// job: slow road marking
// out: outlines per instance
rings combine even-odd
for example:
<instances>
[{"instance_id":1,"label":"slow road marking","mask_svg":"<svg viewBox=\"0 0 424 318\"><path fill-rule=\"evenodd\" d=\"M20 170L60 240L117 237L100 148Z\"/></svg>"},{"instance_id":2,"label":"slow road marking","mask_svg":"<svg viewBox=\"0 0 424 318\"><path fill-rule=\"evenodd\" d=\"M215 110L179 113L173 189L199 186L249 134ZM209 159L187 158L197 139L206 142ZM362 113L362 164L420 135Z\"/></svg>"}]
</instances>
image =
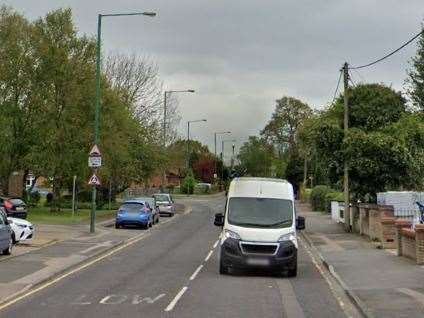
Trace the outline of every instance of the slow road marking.
<instances>
[{"instance_id":1,"label":"slow road marking","mask_svg":"<svg viewBox=\"0 0 424 318\"><path fill-rule=\"evenodd\" d=\"M165 309L166 312L172 311L175 306L179 300L181 298L188 288L187 286L184 286L178 293L168 306Z\"/></svg>"}]
</instances>

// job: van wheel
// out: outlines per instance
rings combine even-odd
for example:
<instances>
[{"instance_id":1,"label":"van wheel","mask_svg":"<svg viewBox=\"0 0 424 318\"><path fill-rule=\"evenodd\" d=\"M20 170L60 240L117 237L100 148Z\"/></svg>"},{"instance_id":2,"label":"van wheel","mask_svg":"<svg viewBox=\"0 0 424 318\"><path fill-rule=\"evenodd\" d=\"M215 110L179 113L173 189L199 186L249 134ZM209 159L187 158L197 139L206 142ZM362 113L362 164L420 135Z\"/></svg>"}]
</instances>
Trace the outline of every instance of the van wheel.
<instances>
[{"instance_id":1,"label":"van wheel","mask_svg":"<svg viewBox=\"0 0 424 318\"><path fill-rule=\"evenodd\" d=\"M297 264L293 267L295 268L289 268L287 274L288 277L296 277L297 275Z\"/></svg>"},{"instance_id":2,"label":"van wheel","mask_svg":"<svg viewBox=\"0 0 424 318\"><path fill-rule=\"evenodd\" d=\"M220 261L219 269L219 273L222 275L228 275L229 273L229 267L224 265L222 259Z\"/></svg>"}]
</instances>

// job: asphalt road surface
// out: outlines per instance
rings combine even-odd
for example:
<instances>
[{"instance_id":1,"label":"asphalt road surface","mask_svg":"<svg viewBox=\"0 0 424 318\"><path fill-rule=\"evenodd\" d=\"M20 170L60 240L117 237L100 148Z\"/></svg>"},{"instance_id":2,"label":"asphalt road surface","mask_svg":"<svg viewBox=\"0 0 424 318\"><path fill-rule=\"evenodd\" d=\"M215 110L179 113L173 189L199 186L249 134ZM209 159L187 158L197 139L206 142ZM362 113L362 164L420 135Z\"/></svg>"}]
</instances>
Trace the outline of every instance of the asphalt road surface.
<instances>
[{"instance_id":1,"label":"asphalt road surface","mask_svg":"<svg viewBox=\"0 0 424 318\"><path fill-rule=\"evenodd\" d=\"M274 277L265 273L240 273L222 276L218 272L217 241L220 229L212 225L214 213L223 210L224 198L191 200L192 213L178 216L169 223L153 228L145 238L67 277L0 311L0 317L56 317L64 318L71 317L208 317L250 317L254 318L283 317L346 317L340 303L304 248L300 246L298 278Z\"/></svg>"}]
</instances>

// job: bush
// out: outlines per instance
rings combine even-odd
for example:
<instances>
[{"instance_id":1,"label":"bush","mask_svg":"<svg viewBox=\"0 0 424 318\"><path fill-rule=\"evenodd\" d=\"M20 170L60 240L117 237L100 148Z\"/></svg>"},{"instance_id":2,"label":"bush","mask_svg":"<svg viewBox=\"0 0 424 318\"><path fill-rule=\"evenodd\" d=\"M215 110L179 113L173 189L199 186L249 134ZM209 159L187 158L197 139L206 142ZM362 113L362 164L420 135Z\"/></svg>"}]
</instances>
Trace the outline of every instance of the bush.
<instances>
[{"instance_id":1,"label":"bush","mask_svg":"<svg viewBox=\"0 0 424 318\"><path fill-rule=\"evenodd\" d=\"M331 213L331 201L344 201L344 193L342 192L329 192L331 193L327 193L325 197L325 203L326 211L329 213Z\"/></svg>"},{"instance_id":2,"label":"bush","mask_svg":"<svg viewBox=\"0 0 424 318\"><path fill-rule=\"evenodd\" d=\"M313 210L318 211L325 211L326 209L326 195L329 193L334 192L330 187L323 185L318 185L313 188L311 192L310 199L312 207Z\"/></svg>"},{"instance_id":3,"label":"bush","mask_svg":"<svg viewBox=\"0 0 424 318\"><path fill-rule=\"evenodd\" d=\"M194 192L194 186L195 188L196 181L194 177L190 175L187 175L184 179L182 184L181 187L181 193L188 194L193 194Z\"/></svg>"},{"instance_id":4,"label":"bush","mask_svg":"<svg viewBox=\"0 0 424 318\"><path fill-rule=\"evenodd\" d=\"M37 205L39 202L41 198L41 196L39 192L38 191L34 191L29 193L29 200L28 204L33 207Z\"/></svg>"}]
</instances>

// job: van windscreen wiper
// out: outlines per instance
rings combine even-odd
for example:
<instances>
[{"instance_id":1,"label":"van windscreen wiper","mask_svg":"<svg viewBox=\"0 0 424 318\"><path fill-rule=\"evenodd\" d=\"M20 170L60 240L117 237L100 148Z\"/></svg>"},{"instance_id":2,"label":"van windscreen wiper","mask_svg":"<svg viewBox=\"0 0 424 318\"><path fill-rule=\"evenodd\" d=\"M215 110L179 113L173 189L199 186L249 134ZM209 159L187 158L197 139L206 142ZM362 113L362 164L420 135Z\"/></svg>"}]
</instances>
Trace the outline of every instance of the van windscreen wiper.
<instances>
[{"instance_id":1,"label":"van windscreen wiper","mask_svg":"<svg viewBox=\"0 0 424 318\"><path fill-rule=\"evenodd\" d=\"M292 222L292 219L287 219L282 221L281 221L271 224L263 225L267 227L272 227L282 225L287 224Z\"/></svg>"}]
</instances>

